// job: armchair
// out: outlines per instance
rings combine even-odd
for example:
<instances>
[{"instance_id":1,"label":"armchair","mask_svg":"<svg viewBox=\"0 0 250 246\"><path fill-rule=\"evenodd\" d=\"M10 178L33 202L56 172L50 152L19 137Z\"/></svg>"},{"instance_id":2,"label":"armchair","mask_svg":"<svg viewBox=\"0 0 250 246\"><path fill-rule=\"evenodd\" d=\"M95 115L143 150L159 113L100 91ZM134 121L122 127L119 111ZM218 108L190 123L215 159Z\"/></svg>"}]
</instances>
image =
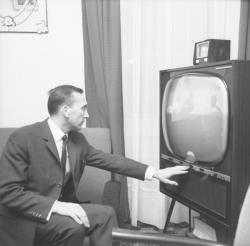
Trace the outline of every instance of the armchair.
<instances>
[{"instance_id":1,"label":"armchair","mask_svg":"<svg viewBox=\"0 0 250 246\"><path fill-rule=\"evenodd\" d=\"M77 196L80 201L89 201L93 203L102 204L102 197L103 189L105 184L110 178L110 173L104 170L99 169L86 166L84 175L80 182L79 188L77 191ZM87 138L88 142L97 148L109 153L111 151L110 134L109 129L105 128L86 128L81 130L81 133ZM0 128L0 156L9 136L17 128ZM85 238L83 246L89 246L89 238L87 237ZM37 246L46 246L44 245L34 245ZM48 246L50 245L45 245Z\"/></svg>"}]
</instances>

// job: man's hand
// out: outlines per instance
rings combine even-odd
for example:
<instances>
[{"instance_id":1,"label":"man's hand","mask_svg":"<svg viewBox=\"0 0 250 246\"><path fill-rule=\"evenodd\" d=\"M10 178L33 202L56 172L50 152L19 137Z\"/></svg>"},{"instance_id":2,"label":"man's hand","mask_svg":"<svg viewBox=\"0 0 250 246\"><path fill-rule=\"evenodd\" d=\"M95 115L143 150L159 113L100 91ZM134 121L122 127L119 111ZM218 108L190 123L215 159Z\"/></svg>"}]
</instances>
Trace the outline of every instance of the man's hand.
<instances>
[{"instance_id":1,"label":"man's hand","mask_svg":"<svg viewBox=\"0 0 250 246\"><path fill-rule=\"evenodd\" d=\"M52 213L56 213L61 215L68 216L75 220L78 224L82 224L86 227L89 228L90 226L90 224L86 213L82 207L78 204L74 203L70 203L66 202L55 201L55 202L52 208Z\"/></svg>"},{"instance_id":2,"label":"man's hand","mask_svg":"<svg viewBox=\"0 0 250 246\"><path fill-rule=\"evenodd\" d=\"M164 169L156 170L153 176L155 178L164 183L177 186L178 184L178 183L169 179L170 178L175 175L185 174L188 173L189 166L176 166L167 168Z\"/></svg>"}]
</instances>

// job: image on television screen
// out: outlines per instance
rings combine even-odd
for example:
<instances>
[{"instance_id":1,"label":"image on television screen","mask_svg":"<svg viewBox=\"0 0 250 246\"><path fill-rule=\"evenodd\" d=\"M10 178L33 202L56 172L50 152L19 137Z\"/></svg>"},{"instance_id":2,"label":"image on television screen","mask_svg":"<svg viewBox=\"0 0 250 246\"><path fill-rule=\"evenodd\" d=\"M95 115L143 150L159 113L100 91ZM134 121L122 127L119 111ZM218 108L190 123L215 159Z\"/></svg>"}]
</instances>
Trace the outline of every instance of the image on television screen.
<instances>
[{"instance_id":1,"label":"image on television screen","mask_svg":"<svg viewBox=\"0 0 250 246\"><path fill-rule=\"evenodd\" d=\"M162 124L164 140L169 151L174 155L184 160L207 165L214 165L220 162L223 158L227 147L229 107L229 99L227 87L225 81L221 78L211 74L199 73L189 73L174 77L169 80L165 88L162 101Z\"/></svg>"}]
</instances>

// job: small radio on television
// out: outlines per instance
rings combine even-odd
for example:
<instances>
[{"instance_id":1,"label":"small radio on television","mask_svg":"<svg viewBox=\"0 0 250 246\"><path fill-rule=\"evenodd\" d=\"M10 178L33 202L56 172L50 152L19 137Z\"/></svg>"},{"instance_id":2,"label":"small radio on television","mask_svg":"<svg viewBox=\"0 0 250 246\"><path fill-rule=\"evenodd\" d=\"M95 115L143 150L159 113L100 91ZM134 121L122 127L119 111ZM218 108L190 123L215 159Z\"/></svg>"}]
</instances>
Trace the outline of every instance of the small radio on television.
<instances>
[{"instance_id":1,"label":"small radio on television","mask_svg":"<svg viewBox=\"0 0 250 246\"><path fill-rule=\"evenodd\" d=\"M203 41L195 43L194 52L193 63L194 65L211 62L223 61L230 60L230 40L212 39L208 39Z\"/></svg>"}]
</instances>

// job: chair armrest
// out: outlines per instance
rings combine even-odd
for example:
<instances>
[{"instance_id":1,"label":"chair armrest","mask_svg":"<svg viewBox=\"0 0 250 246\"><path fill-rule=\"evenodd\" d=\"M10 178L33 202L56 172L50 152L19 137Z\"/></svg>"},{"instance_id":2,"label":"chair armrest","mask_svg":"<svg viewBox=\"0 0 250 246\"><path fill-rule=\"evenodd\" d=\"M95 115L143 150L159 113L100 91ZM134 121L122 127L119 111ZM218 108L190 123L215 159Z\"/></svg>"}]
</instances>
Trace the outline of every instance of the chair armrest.
<instances>
[{"instance_id":1,"label":"chair armrest","mask_svg":"<svg viewBox=\"0 0 250 246\"><path fill-rule=\"evenodd\" d=\"M160 245L175 246L227 246L224 244L222 244L210 241L198 239L193 239L185 237L180 236L176 236L163 233L147 233L139 231L133 230L114 228L112 231L112 235L113 241L124 241L140 243L140 242L144 242L148 244L150 243L154 244L156 243Z\"/></svg>"}]
</instances>

